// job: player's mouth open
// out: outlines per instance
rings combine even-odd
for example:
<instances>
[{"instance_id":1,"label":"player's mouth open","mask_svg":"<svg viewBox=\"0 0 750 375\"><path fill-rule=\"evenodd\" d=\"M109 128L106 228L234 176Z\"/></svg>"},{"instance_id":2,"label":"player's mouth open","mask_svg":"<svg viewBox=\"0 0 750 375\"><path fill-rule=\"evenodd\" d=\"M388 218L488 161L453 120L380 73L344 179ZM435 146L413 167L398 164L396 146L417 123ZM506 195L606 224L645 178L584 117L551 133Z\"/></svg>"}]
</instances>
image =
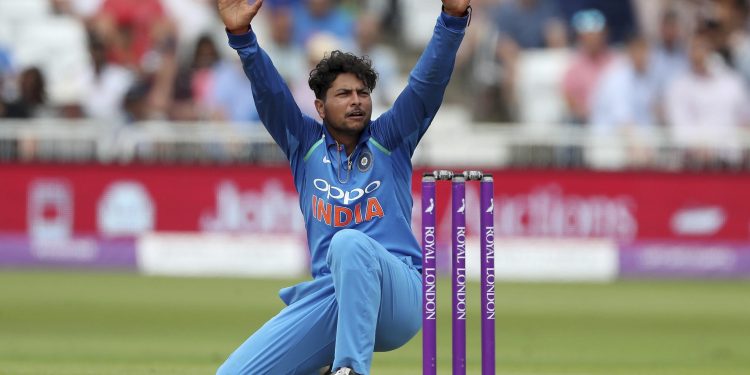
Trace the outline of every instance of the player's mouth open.
<instances>
[{"instance_id":1,"label":"player's mouth open","mask_svg":"<svg viewBox=\"0 0 750 375\"><path fill-rule=\"evenodd\" d=\"M350 112L347 114L347 118L350 118L360 120L364 119L365 115L365 112L360 110L357 110Z\"/></svg>"}]
</instances>

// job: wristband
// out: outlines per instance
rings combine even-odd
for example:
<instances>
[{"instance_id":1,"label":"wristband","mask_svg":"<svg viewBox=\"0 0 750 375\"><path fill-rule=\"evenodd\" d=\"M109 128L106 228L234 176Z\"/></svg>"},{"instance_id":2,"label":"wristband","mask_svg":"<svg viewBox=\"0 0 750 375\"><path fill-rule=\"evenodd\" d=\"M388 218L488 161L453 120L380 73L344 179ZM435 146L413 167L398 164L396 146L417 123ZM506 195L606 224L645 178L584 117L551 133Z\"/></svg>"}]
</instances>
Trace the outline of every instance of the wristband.
<instances>
[{"instance_id":1,"label":"wristband","mask_svg":"<svg viewBox=\"0 0 750 375\"><path fill-rule=\"evenodd\" d=\"M473 9L471 5L468 5L468 6L465 12L462 17L464 17L468 16L467 27L471 24L471 17ZM445 12L445 6L443 4L442 8L442 11Z\"/></svg>"}]
</instances>

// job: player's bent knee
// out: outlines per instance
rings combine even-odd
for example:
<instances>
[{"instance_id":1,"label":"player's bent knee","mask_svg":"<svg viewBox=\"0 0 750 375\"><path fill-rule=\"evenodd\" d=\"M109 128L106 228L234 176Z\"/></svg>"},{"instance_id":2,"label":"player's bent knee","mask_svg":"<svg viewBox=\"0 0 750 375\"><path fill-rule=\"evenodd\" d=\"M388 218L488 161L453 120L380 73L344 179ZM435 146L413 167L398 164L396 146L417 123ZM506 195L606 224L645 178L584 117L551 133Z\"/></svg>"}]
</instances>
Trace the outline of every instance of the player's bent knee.
<instances>
[{"instance_id":1,"label":"player's bent knee","mask_svg":"<svg viewBox=\"0 0 750 375\"><path fill-rule=\"evenodd\" d=\"M349 261L356 257L365 258L363 259L371 258L373 255L367 242L370 240L368 236L359 231L351 229L344 229L334 234L331 240L328 255L328 263L330 264L337 259L346 259Z\"/></svg>"},{"instance_id":2,"label":"player's bent knee","mask_svg":"<svg viewBox=\"0 0 750 375\"><path fill-rule=\"evenodd\" d=\"M333 235L331 242L331 246L341 246L339 245L349 246L362 243L368 240L368 236L360 231L353 229L342 229Z\"/></svg>"}]
</instances>

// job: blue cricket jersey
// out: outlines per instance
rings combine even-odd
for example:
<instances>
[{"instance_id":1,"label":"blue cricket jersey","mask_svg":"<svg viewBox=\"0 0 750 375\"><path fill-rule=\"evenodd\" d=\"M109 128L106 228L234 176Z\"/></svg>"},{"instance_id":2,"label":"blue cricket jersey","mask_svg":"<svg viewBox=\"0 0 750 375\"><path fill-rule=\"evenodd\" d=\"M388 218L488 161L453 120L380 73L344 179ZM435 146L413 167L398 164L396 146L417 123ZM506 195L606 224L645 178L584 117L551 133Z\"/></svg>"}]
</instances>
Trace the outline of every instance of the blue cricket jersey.
<instances>
[{"instance_id":1,"label":"blue cricket jersey","mask_svg":"<svg viewBox=\"0 0 750 375\"><path fill-rule=\"evenodd\" d=\"M453 69L456 54L463 37L468 18L453 17L442 13L437 22L433 36L412 72L407 86L397 99L391 109L370 123L364 130L354 151L349 155L331 136L324 125L301 113L290 91L265 52L260 48L252 31L242 35L229 35L230 44L240 55L246 75L251 82L255 103L262 122L289 160L305 223L311 259L312 276L316 279L331 273L325 261L331 239L337 231L347 228L359 230L380 243L390 252L401 258L409 258L417 268L421 268L422 261L421 250L411 228L412 198L411 194L412 172L411 157L420 139L424 135L440 106Z\"/></svg>"}]
</instances>

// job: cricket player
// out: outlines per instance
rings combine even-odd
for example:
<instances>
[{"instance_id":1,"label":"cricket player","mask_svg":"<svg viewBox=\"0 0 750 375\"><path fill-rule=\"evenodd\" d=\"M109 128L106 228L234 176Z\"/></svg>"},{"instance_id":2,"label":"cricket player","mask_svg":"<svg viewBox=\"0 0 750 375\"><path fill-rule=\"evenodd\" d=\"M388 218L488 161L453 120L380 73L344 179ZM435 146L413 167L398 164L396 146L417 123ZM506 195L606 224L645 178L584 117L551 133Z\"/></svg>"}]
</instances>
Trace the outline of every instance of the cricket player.
<instances>
[{"instance_id":1,"label":"cricket player","mask_svg":"<svg viewBox=\"0 0 750 375\"><path fill-rule=\"evenodd\" d=\"M390 109L375 120L371 120L372 103L371 94L376 84L377 75L368 59L337 51L329 53L310 74L309 85L315 94L315 106L323 124L302 114L285 83L264 51L259 47L251 22L261 8L263 0L218 0L219 13L226 27L230 45L238 52L252 87L255 102L262 122L288 158L305 222L311 261L312 280L281 290L279 294L287 306L239 346L218 370L218 374L280 375L291 374L316 375L320 369L330 365L332 374L370 374L373 351L388 351L401 347L417 333L421 325L421 249L411 229L412 198L411 193L412 171L411 156L438 111L453 69L456 54L470 19L470 0L445 0L431 40L411 73L408 84ZM439 6L435 0L425 0L425 6Z\"/></svg>"}]
</instances>

